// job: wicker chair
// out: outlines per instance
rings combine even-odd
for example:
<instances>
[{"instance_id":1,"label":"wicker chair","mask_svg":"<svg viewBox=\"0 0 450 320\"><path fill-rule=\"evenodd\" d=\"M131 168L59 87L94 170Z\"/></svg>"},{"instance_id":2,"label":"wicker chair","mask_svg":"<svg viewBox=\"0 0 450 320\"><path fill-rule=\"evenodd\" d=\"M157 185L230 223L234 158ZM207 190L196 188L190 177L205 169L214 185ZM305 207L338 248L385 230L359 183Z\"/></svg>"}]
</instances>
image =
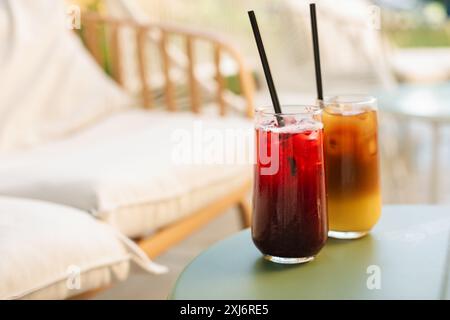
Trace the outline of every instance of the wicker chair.
<instances>
[{"instance_id":1,"label":"wicker chair","mask_svg":"<svg viewBox=\"0 0 450 320\"><path fill-rule=\"evenodd\" d=\"M125 78L123 65L125 60L135 60L138 69L137 76L139 84L138 92L142 107L150 109L163 106L172 112L185 110L180 100L179 87L187 87L189 111L196 113L202 113L202 103L212 97L218 106L220 117L230 112L240 112L246 117L253 117L253 96L254 86L253 79L240 53L226 40L215 34L169 24L139 24L131 20L109 18L94 14L84 13L82 17L82 27L80 34L86 46L100 65L121 85L130 91L129 84ZM246 182L219 200L169 225L163 227L148 237L136 240L140 247L153 259L194 232L232 206L237 206L241 215L243 227L248 227L251 219L251 210L246 198L252 181ZM200 79L196 73L196 45L201 42L208 45L212 49L214 70L210 83L215 83L215 93L204 79ZM224 74L221 68L222 60L225 55L229 56L238 68L239 87L240 95L233 94L227 87ZM149 58L156 59L162 63L162 74L163 82L162 89L149 85L150 80L156 73L151 72ZM184 62L173 57L172 37L181 40L185 47ZM181 85L174 80L173 73L182 71L186 74L187 83ZM133 46L135 49L132 55L124 53L124 37L127 42L127 47ZM157 50L159 57L149 54L150 49Z\"/></svg>"}]
</instances>

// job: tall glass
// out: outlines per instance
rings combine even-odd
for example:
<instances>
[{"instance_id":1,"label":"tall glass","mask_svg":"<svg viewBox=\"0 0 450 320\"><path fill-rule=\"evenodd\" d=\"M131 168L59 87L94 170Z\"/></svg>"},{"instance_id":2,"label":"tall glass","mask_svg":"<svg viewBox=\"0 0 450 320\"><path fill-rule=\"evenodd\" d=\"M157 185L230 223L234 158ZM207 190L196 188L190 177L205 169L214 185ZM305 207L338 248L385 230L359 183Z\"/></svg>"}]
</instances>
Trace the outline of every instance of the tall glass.
<instances>
[{"instance_id":1,"label":"tall glass","mask_svg":"<svg viewBox=\"0 0 450 320\"><path fill-rule=\"evenodd\" d=\"M379 219L381 212L381 202L377 123L376 99L368 96L350 95L326 98L323 103L324 147L326 170L328 213L330 227L329 236L342 239L352 239L361 237L367 234Z\"/></svg>"},{"instance_id":2,"label":"tall glass","mask_svg":"<svg viewBox=\"0 0 450 320\"><path fill-rule=\"evenodd\" d=\"M254 180L252 238L256 246L268 260L280 263L303 263L312 260L326 243L328 228L326 209L325 176L323 157L323 125L321 121L321 110L313 106L282 106L283 114L275 115L271 108L264 108L256 111L256 142L257 160L254 169Z\"/></svg>"}]
</instances>

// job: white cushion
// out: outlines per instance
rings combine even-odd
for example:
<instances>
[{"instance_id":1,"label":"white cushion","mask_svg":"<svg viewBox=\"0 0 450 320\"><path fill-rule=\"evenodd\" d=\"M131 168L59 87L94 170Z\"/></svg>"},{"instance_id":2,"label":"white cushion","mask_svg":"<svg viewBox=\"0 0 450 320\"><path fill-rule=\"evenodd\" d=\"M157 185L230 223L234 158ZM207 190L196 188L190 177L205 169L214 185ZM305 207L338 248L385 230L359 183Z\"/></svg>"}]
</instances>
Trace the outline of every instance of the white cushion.
<instances>
[{"instance_id":1,"label":"white cushion","mask_svg":"<svg viewBox=\"0 0 450 320\"><path fill-rule=\"evenodd\" d=\"M88 214L76 209L34 200L0 197L0 299L62 299L94 289L108 286L114 280L122 280L127 277L129 269L129 255L126 249L118 239L111 227L94 219Z\"/></svg>"},{"instance_id":2,"label":"white cushion","mask_svg":"<svg viewBox=\"0 0 450 320\"><path fill-rule=\"evenodd\" d=\"M141 235L190 213L199 208L211 203L223 195L247 181L251 176L250 159L245 156L253 154L248 145L252 145L252 122L243 118L231 117L195 116L189 113L177 113L134 110L114 115L92 127L64 140L36 147L31 150L7 154L0 156L0 194L39 199L68 205L89 211L117 226L119 230L129 236ZM227 143L222 144L227 152L239 152L243 155L241 163L219 164L206 164L202 162L191 164L180 164L174 156L174 149L180 145L179 135L184 132L197 142L205 141L204 146L209 146L204 136L194 137L198 130L211 133L212 128L220 135L235 129L240 139L237 146ZM223 147L215 140L209 140L211 146Z\"/></svg>"},{"instance_id":3,"label":"white cushion","mask_svg":"<svg viewBox=\"0 0 450 320\"><path fill-rule=\"evenodd\" d=\"M66 14L63 0L2 0L0 4L0 66L1 73L0 82L0 150L10 150L35 144L62 137L103 117L132 104L129 97L119 89L113 81L109 79L84 48L74 32L66 27Z\"/></svg>"}]
</instances>

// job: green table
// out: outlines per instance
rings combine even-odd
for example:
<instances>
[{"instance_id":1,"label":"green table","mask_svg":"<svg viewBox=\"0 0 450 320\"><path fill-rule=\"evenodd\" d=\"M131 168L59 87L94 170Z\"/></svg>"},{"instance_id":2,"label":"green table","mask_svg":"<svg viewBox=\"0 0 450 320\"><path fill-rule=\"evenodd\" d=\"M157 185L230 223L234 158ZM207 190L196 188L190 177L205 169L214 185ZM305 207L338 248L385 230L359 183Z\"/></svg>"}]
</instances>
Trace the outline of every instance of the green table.
<instances>
[{"instance_id":1,"label":"green table","mask_svg":"<svg viewBox=\"0 0 450 320\"><path fill-rule=\"evenodd\" d=\"M245 230L212 246L192 261L180 275L170 296L171 299L450 299L449 264L450 206L384 206L381 219L370 235L358 240L346 241L329 239L327 244L314 261L303 265L278 265L264 260L252 242L249 230ZM380 274L380 289L376 279Z\"/></svg>"}]
</instances>

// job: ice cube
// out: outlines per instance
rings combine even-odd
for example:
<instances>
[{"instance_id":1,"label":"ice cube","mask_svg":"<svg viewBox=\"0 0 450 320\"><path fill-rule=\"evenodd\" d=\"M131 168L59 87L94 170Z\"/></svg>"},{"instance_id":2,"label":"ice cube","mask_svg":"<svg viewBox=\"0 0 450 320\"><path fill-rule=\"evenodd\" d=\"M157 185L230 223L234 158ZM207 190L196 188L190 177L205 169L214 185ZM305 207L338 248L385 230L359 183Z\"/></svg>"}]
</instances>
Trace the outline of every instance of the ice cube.
<instances>
[{"instance_id":1,"label":"ice cube","mask_svg":"<svg viewBox=\"0 0 450 320\"><path fill-rule=\"evenodd\" d=\"M367 145L368 147L367 146L369 154L369 155L373 156L377 154L377 143L375 137L374 137L370 139Z\"/></svg>"},{"instance_id":2,"label":"ice cube","mask_svg":"<svg viewBox=\"0 0 450 320\"><path fill-rule=\"evenodd\" d=\"M358 113L357 118L360 120L365 121L368 117L369 113L367 112L363 112L359 114Z\"/></svg>"},{"instance_id":3,"label":"ice cube","mask_svg":"<svg viewBox=\"0 0 450 320\"><path fill-rule=\"evenodd\" d=\"M319 131L317 130L312 130L314 131L306 132L305 131L305 136L306 136L308 140L317 140L319 136Z\"/></svg>"}]
</instances>

